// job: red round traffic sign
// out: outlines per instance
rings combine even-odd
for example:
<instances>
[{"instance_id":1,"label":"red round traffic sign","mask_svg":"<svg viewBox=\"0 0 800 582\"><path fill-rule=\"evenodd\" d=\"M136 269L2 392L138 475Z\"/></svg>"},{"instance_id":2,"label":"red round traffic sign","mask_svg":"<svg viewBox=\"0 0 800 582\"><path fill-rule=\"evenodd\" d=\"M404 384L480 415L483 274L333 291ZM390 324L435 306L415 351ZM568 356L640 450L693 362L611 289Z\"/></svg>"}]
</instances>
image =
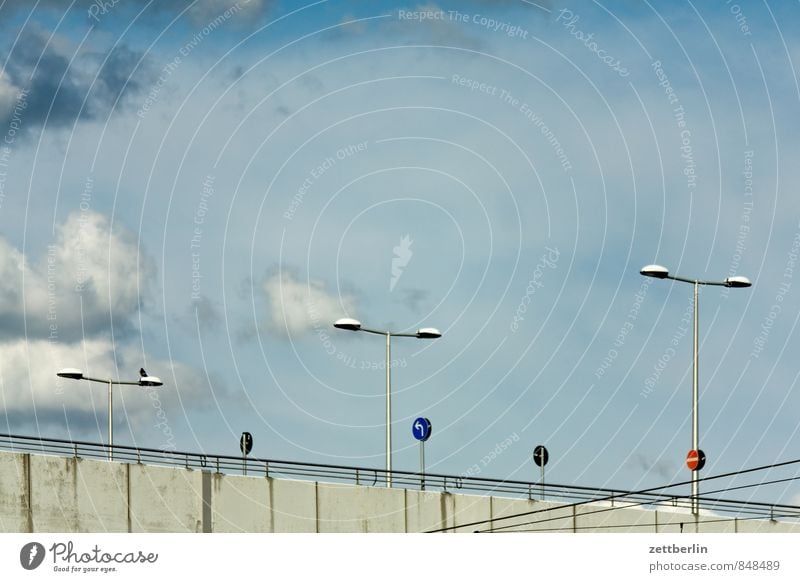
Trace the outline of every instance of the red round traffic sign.
<instances>
[{"instance_id":1,"label":"red round traffic sign","mask_svg":"<svg viewBox=\"0 0 800 582\"><path fill-rule=\"evenodd\" d=\"M699 450L690 450L686 458L686 463L688 468L692 471L699 471L704 467L706 460L705 454L702 450L698 449Z\"/></svg>"}]
</instances>

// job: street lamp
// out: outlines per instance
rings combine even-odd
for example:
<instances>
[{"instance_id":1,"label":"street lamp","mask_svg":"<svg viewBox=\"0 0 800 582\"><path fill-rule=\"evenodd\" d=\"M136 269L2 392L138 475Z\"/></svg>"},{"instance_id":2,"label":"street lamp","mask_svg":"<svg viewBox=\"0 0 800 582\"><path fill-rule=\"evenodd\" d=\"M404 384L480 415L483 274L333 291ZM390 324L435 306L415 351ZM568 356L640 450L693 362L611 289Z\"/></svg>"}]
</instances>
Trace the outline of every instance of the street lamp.
<instances>
[{"instance_id":1,"label":"street lamp","mask_svg":"<svg viewBox=\"0 0 800 582\"><path fill-rule=\"evenodd\" d=\"M360 331L385 336L386 340L386 471L387 487L392 487L392 463L391 459L392 455L391 402L391 337L411 337L421 339L436 339L441 337L441 332L435 328L422 328L413 333L400 333L366 328L357 320L349 318L338 319L333 325L336 328L351 331Z\"/></svg>"},{"instance_id":2,"label":"street lamp","mask_svg":"<svg viewBox=\"0 0 800 582\"><path fill-rule=\"evenodd\" d=\"M732 288L745 288L753 285L747 277L739 276L728 277L722 281L705 281L670 275L668 268L658 265L647 265L640 270L641 275L661 279L669 279L692 284L694 288L693 347L693 388L692 451L699 451L698 389L698 290L700 285L721 286ZM699 516L699 468L692 471L692 493L691 504L692 512L695 516Z\"/></svg>"},{"instance_id":3,"label":"street lamp","mask_svg":"<svg viewBox=\"0 0 800 582\"><path fill-rule=\"evenodd\" d=\"M138 381L121 381L117 380L96 378L85 376L81 370L73 368L65 368L56 373L58 377L104 383L108 385L108 456L109 460L113 460L113 404L112 389L113 385L137 385L143 387L154 387L164 385L160 378L147 375L143 368L140 371L140 377Z\"/></svg>"}]
</instances>

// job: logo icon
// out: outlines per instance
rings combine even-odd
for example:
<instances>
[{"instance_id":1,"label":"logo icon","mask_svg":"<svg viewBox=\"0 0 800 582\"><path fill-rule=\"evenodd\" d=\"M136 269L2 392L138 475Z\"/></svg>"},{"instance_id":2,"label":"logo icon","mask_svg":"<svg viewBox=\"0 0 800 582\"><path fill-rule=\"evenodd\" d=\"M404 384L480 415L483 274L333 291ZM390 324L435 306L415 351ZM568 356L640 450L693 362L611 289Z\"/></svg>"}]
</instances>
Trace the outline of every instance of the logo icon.
<instances>
[{"instance_id":1,"label":"logo icon","mask_svg":"<svg viewBox=\"0 0 800 582\"><path fill-rule=\"evenodd\" d=\"M40 566L45 557L45 549L43 545L37 542L30 542L23 546L20 552L20 562L23 568L27 570L33 570Z\"/></svg>"},{"instance_id":2,"label":"logo icon","mask_svg":"<svg viewBox=\"0 0 800 582\"><path fill-rule=\"evenodd\" d=\"M398 246L393 247L394 256L391 263L391 270L392 276L390 282L390 292L393 291L403 273L404 268L408 265L413 255L413 253L410 248L413 243L413 239L410 239L410 235L407 234L401 238Z\"/></svg>"}]
</instances>

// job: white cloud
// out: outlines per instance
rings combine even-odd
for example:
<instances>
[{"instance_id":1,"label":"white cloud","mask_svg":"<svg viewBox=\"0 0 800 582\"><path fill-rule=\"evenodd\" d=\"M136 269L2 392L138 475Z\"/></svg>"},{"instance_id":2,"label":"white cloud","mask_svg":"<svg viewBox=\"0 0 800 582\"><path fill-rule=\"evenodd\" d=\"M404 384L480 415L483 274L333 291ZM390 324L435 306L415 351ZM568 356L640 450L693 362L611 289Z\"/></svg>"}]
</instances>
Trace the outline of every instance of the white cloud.
<instances>
[{"instance_id":1,"label":"white cloud","mask_svg":"<svg viewBox=\"0 0 800 582\"><path fill-rule=\"evenodd\" d=\"M179 362L148 357L137 343L124 341L128 336L119 333L119 328L132 328L141 303L140 288L152 270L127 231L111 223L101 214L88 210L71 214L63 224L57 227L55 240L34 263L22 252L0 237L0 405L10 425L27 427L66 422L81 430L97 422L95 415L105 418L106 388L101 384L57 378L56 372L64 367L80 368L86 376L128 381L138 381L140 366L163 379L165 386L155 391L130 385L114 389L114 410L130 422L151 427L158 425L166 409L172 419L183 416L183 408L202 409L212 402L208 380L202 372ZM112 317L117 343L112 342L110 333Z\"/></svg>"},{"instance_id":2,"label":"white cloud","mask_svg":"<svg viewBox=\"0 0 800 582\"><path fill-rule=\"evenodd\" d=\"M34 263L5 240L0 239L0 337L7 339L23 337L49 337L53 339L73 339L108 331L112 317L115 326L123 330L130 327L140 304L140 287L150 269L146 260L139 256L137 246L125 229L111 225L106 217L94 211L73 212L57 230L55 243L49 246L40 259Z\"/></svg>"},{"instance_id":3,"label":"white cloud","mask_svg":"<svg viewBox=\"0 0 800 582\"><path fill-rule=\"evenodd\" d=\"M125 229L111 225L106 217L96 212L72 213L65 224L58 229L57 260L63 267L62 283L66 286L73 282L78 293L91 294L96 309L122 316L134 312L138 306L141 275L146 274L147 264L140 259L136 243Z\"/></svg>"},{"instance_id":4,"label":"white cloud","mask_svg":"<svg viewBox=\"0 0 800 582\"><path fill-rule=\"evenodd\" d=\"M105 340L88 341L80 344L63 344L41 340L27 342L23 340L4 343L0 352L0 391L2 406L8 412L24 410L32 411L36 408L59 408L63 406L83 410L91 410L91 402L82 386L64 385L73 382L56 378L56 372L63 367L81 367L87 375L95 374L108 374L111 370L101 371L101 361L110 359L110 343Z\"/></svg>"},{"instance_id":5,"label":"white cloud","mask_svg":"<svg viewBox=\"0 0 800 582\"><path fill-rule=\"evenodd\" d=\"M9 76L4 70L0 70L0 119L7 119L10 115L15 103L19 90L12 82Z\"/></svg>"},{"instance_id":6,"label":"white cloud","mask_svg":"<svg viewBox=\"0 0 800 582\"><path fill-rule=\"evenodd\" d=\"M109 339L92 339L70 344L43 340L27 341L21 340L5 343L0 350L0 405L7 414L29 416L29 422L35 421L40 414L46 417L54 411L97 413L104 417L107 404L105 385L98 383L59 378L55 375L60 369L68 367L81 369L86 376L127 381L138 381L138 369L146 364L140 350L132 346L114 347ZM157 390L159 406L169 407L174 418L181 403L195 409L202 402L209 402L208 398L198 397L208 392L208 382L200 372L180 363L148 358L146 366L148 373L159 376L165 383L161 388L141 388L137 386L119 386L114 388L114 413L124 412L125 417L133 421L145 422L156 414L150 391Z\"/></svg>"},{"instance_id":7,"label":"white cloud","mask_svg":"<svg viewBox=\"0 0 800 582\"><path fill-rule=\"evenodd\" d=\"M329 294L321 283L316 281L300 282L290 273L284 271L274 274L265 280L262 287L267 297L271 327L276 330L282 330L291 335L301 334L319 326L329 327L336 319L355 313L355 299L349 295L336 296Z\"/></svg>"}]
</instances>

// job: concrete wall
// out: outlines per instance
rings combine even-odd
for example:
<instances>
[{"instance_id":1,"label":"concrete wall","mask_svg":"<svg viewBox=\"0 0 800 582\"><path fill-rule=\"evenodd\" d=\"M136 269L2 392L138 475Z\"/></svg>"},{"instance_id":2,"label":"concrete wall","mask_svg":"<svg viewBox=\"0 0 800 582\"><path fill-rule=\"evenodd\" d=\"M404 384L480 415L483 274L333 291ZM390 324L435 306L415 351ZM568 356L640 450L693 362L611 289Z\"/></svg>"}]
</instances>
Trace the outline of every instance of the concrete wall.
<instances>
[{"instance_id":1,"label":"concrete wall","mask_svg":"<svg viewBox=\"0 0 800 582\"><path fill-rule=\"evenodd\" d=\"M34 530L29 520L30 492L27 477L30 473L28 469L29 456L12 454L0 453L0 532L28 532Z\"/></svg>"},{"instance_id":2,"label":"concrete wall","mask_svg":"<svg viewBox=\"0 0 800 582\"><path fill-rule=\"evenodd\" d=\"M646 510L636 507L621 508L618 503L612 512L608 503L566 508L555 502L336 484L219 474L185 469L50 456L0 452L0 532L421 532L494 519L490 522L462 528L462 533L478 530L572 532L694 532L697 526L686 510ZM701 516L700 532L800 532L800 524L762 520L744 520L709 514Z\"/></svg>"}]
</instances>

